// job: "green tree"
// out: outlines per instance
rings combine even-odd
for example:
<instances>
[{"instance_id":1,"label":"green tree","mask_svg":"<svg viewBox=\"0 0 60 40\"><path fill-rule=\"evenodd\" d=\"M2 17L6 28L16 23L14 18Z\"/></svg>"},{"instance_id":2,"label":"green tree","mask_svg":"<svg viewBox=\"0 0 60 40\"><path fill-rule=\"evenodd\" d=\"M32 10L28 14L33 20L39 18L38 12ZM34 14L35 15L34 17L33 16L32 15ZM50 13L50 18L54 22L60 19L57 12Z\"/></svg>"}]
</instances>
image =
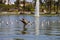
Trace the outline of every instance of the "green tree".
<instances>
[{"instance_id":1,"label":"green tree","mask_svg":"<svg viewBox=\"0 0 60 40\"><path fill-rule=\"evenodd\" d=\"M56 13L58 13L59 4L59 0L57 0L55 3L57 7L57 9Z\"/></svg>"},{"instance_id":2,"label":"green tree","mask_svg":"<svg viewBox=\"0 0 60 40\"><path fill-rule=\"evenodd\" d=\"M25 0L23 0L23 12L25 9Z\"/></svg>"},{"instance_id":3,"label":"green tree","mask_svg":"<svg viewBox=\"0 0 60 40\"><path fill-rule=\"evenodd\" d=\"M52 3L51 5L52 1L53 0L45 0L45 6L49 12L50 13L51 13L51 9Z\"/></svg>"},{"instance_id":4,"label":"green tree","mask_svg":"<svg viewBox=\"0 0 60 40\"><path fill-rule=\"evenodd\" d=\"M33 0L34 7L35 9L36 4L36 0Z\"/></svg>"},{"instance_id":5,"label":"green tree","mask_svg":"<svg viewBox=\"0 0 60 40\"><path fill-rule=\"evenodd\" d=\"M15 3L15 5L19 12L19 5L20 7L19 3L20 5L20 0L16 0Z\"/></svg>"},{"instance_id":6,"label":"green tree","mask_svg":"<svg viewBox=\"0 0 60 40\"><path fill-rule=\"evenodd\" d=\"M19 7L20 1L21 0L16 0L15 3L16 7Z\"/></svg>"},{"instance_id":7,"label":"green tree","mask_svg":"<svg viewBox=\"0 0 60 40\"><path fill-rule=\"evenodd\" d=\"M8 6L10 2L10 1L11 0L8 0Z\"/></svg>"},{"instance_id":8,"label":"green tree","mask_svg":"<svg viewBox=\"0 0 60 40\"><path fill-rule=\"evenodd\" d=\"M3 4L7 1L4 0L0 0L0 4Z\"/></svg>"},{"instance_id":9,"label":"green tree","mask_svg":"<svg viewBox=\"0 0 60 40\"><path fill-rule=\"evenodd\" d=\"M0 0L0 4L2 4L2 0Z\"/></svg>"},{"instance_id":10,"label":"green tree","mask_svg":"<svg viewBox=\"0 0 60 40\"><path fill-rule=\"evenodd\" d=\"M8 0L8 11L10 9L9 6L10 0Z\"/></svg>"}]
</instances>

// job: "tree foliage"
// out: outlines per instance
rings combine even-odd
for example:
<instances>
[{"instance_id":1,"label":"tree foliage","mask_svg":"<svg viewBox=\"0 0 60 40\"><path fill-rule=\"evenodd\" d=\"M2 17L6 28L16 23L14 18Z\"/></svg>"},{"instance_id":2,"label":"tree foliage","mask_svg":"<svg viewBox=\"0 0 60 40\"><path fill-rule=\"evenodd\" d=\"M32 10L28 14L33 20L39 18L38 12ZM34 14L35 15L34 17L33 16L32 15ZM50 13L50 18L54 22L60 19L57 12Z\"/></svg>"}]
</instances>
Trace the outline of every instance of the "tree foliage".
<instances>
[{"instance_id":1,"label":"tree foliage","mask_svg":"<svg viewBox=\"0 0 60 40\"><path fill-rule=\"evenodd\" d=\"M19 7L20 1L21 0L16 0L15 3L16 7Z\"/></svg>"}]
</instances>

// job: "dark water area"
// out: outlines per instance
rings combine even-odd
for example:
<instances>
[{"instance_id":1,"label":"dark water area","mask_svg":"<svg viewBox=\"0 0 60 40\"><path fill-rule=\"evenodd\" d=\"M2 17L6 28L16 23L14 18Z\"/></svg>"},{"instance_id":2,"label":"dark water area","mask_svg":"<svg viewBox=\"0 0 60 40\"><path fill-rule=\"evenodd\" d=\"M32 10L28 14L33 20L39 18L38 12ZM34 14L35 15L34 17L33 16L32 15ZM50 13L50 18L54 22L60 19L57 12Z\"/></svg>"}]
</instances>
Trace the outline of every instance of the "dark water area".
<instances>
[{"instance_id":1,"label":"dark water area","mask_svg":"<svg viewBox=\"0 0 60 40\"><path fill-rule=\"evenodd\" d=\"M39 19L39 35L34 35L36 34L35 30L36 32L35 27L36 24L34 23L31 25L30 24L26 25L27 30L26 31L27 33L26 34L22 34L23 27L23 23L20 21L18 20L21 20L23 18L31 22L32 23L33 22L35 22L35 17L30 15L7 15L3 16L0 16L0 40L60 40L60 17L58 16L50 16L52 17L44 16L40 16Z\"/></svg>"}]
</instances>

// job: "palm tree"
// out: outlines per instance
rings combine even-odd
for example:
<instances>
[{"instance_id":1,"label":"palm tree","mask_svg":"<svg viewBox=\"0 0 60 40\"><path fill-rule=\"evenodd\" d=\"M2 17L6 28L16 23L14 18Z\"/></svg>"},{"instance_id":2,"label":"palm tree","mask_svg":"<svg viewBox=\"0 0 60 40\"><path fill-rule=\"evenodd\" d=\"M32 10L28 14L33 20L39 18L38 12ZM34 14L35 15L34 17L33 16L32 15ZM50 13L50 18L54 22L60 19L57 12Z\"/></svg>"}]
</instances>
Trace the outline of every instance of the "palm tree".
<instances>
[{"instance_id":1,"label":"palm tree","mask_svg":"<svg viewBox=\"0 0 60 40\"><path fill-rule=\"evenodd\" d=\"M57 5L57 9L56 13L58 13L58 6L59 2L57 0L56 5Z\"/></svg>"},{"instance_id":2,"label":"palm tree","mask_svg":"<svg viewBox=\"0 0 60 40\"><path fill-rule=\"evenodd\" d=\"M56 15L58 13L58 5L59 5L59 3L58 0L54 0L54 5L57 6L55 7L56 8ZM56 7L57 7L57 8Z\"/></svg>"},{"instance_id":3,"label":"palm tree","mask_svg":"<svg viewBox=\"0 0 60 40\"><path fill-rule=\"evenodd\" d=\"M50 5L49 9L49 13L51 13L51 9L52 5L51 7L52 3L51 5L52 1L50 0L49 5Z\"/></svg>"},{"instance_id":4,"label":"palm tree","mask_svg":"<svg viewBox=\"0 0 60 40\"><path fill-rule=\"evenodd\" d=\"M42 10L41 11L43 12L43 6L44 2L43 4L42 0L38 1L40 2L40 7Z\"/></svg>"},{"instance_id":5,"label":"palm tree","mask_svg":"<svg viewBox=\"0 0 60 40\"><path fill-rule=\"evenodd\" d=\"M10 1L11 0L8 0L8 6L10 2Z\"/></svg>"},{"instance_id":6,"label":"palm tree","mask_svg":"<svg viewBox=\"0 0 60 40\"><path fill-rule=\"evenodd\" d=\"M55 0L53 0L54 10L55 13Z\"/></svg>"},{"instance_id":7,"label":"palm tree","mask_svg":"<svg viewBox=\"0 0 60 40\"><path fill-rule=\"evenodd\" d=\"M23 12L25 9L25 0L23 0Z\"/></svg>"},{"instance_id":8,"label":"palm tree","mask_svg":"<svg viewBox=\"0 0 60 40\"><path fill-rule=\"evenodd\" d=\"M0 0L0 4L4 4L5 2L5 0Z\"/></svg>"},{"instance_id":9,"label":"palm tree","mask_svg":"<svg viewBox=\"0 0 60 40\"><path fill-rule=\"evenodd\" d=\"M2 4L2 0L0 0L0 4Z\"/></svg>"},{"instance_id":10,"label":"palm tree","mask_svg":"<svg viewBox=\"0 0 60 40\"><path fill-rule=\"evenodd\" d=\"M19 12L19 8L20 0L16 0L15 3L16 7L18 10Z\"/></svg>"},{"instance_id":11,"label":"palm tree","mask_svg":"<svg viewBox=\"0 0 60 40\"><path fill-rule=\"evenodd\" d=\"M49 11L50 14L51 12L51 7L52 3L51 5L52 0L46 0L46 4Z\"/></svg>"},{"instance_id":12,"label":"palm tree","mask_svg":"<svg viewBox=\"0 0 60 40\"><path fill-rule=\"evenodd\" d=\"M9 7L10 0L6 0L8 1L8 5ZM9 8L8 9L9 11Z\"/></svg>"},{"instance_id":13,"label":"palm tree","mask_svg":"<svg viewBox=\"0 0 60 40\"><path fill-rule=\"evenodd\" d=\"M36 4L36 0L33 0L34 7L35 9Z\"/></svg>"},{"instance_id":14,"label":"palm tree","mask_svg":"<svg viewBox=\"0 0 60 40\"><path fill-rule=\"evenodd\" d=\"M60 0L58 0L59 4L58 3L59 8L58 8L60 11Z\"/></svg>"},{"instance_id":15,"label":"palm tree","mask_svg":"<svg viewBox=\"0 0 60 40\"><path fill-rule=\"evenodd\" d=\"M57 2L57 14L59 10L59 8L58 10L59 6L59 0Z\"/></svg>"},{"instance_id":16,"label":"palm tree","mask_svg":"<svg viewBox=\"0 0 60 40\"><path fill-rule=\"evenodd\" d=\"M44 0L44 4L45 2L44 6L46 7L46 0Z\"/></svg>"}]
</instances>

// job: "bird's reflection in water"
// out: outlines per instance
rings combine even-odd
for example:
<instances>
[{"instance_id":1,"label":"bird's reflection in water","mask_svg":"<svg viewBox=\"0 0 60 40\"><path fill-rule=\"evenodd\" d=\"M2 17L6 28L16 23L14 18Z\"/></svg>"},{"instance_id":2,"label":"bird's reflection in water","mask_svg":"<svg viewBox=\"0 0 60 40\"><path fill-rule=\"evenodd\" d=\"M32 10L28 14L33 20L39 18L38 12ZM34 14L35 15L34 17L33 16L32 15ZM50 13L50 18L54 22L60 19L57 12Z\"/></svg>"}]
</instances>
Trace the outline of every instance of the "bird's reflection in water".
<instances>
[{"instance_id":1,"label":"bird's reflection in water","mask_svg":"<svg viewBox=\"0 0 60 40\"><path fill-rule=\"evenodd\" d=\"M23 40L25 39L16 38L13 40Z\"/></svg>"}]
</instances>

